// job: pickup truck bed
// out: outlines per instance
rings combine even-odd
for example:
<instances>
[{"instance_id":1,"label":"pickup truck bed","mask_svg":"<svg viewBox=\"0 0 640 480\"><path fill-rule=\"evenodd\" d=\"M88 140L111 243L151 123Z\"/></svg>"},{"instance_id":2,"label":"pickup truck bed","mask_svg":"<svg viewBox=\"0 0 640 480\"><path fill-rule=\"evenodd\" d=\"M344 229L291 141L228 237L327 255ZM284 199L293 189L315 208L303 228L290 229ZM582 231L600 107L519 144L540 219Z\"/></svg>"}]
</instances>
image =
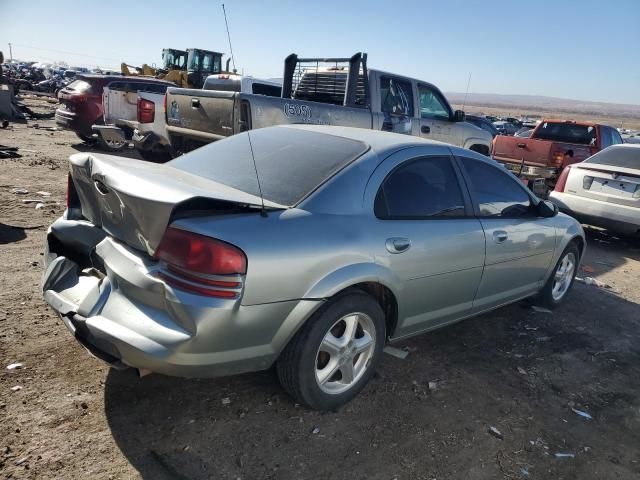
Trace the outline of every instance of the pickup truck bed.
<instances>
[{"instance_id":1,"label":"pickup truck bed","mask_svg":"<svg viewBox=\"0 0 640 480\"><path fill-rule=\"evenodd\" d=\"M208 91L189 89L169 88L168 92L167 111L167 129L173 146L178 150L183 150L177 146L183 138L194 143L205 144L246 130L284 124L303 123L350 126L354 127L373 128L373 120L371 112L367 109L352 107L343 107L337 108L333 105L323 103L235 92Z\"/></svg>"}]
</instances>

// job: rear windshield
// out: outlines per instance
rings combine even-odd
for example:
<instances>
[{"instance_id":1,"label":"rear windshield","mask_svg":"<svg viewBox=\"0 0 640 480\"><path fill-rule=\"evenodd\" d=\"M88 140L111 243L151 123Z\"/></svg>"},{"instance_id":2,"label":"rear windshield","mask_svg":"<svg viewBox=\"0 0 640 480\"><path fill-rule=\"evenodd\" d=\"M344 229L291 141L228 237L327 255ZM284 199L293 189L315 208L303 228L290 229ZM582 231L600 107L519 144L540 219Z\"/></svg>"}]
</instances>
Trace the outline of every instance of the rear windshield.
<instances>
[{"instance_id":1,"label":"rear windshield","mask_svg":"<svg viewBox=\"0 0 640 480\"><path fill-rule=\"evenodd\" d=\"M586 159L583 163L588 163L613 166L623 168L636 169L640 170L640 147L630 146L619 147L615 146L613 147L609 147Z\"/></svg>"},{"instance_id":2,"label":"rear windshield","mask_svg":"<svg viewBox=\"0 0 640 480\"><path fill-rule=\"evenodd\" d=\"M75 80L69 84L66 88L72 90L79 93L83 93L89 91L91 87L91 85L87 82L83 80Z\"/></svg>"},{"instance_id":3,"label":"rear windshield","mask_svg":"<svg viewBox=\"0 0 640 480\"><path fill-rule=\"evenodd\" d=\"M570 123L564 123L543 122L536 131L534 138L559 142L571 143L589 145L596 145L596 130L594 126L579 125Z\"/></svg>"},{"instance_id":4,"label":"rear windshield","mask_svg":"<svg viewBox=\"0 0 640 480\"><path fill-rule=\"evenodd\" d=\"M285 127L275 127L250 131L249 143L249 132L241 133L205 146L169 162L170 166L204 177L253 195L259 196L260 192L256 178L257 170L263 195L266 200L287 206L294 206L315 189L366 151L369 147L362 142L331 135ZM255 157L255 167L252 159L251 146Z\"/></svg>"}]
</instances>

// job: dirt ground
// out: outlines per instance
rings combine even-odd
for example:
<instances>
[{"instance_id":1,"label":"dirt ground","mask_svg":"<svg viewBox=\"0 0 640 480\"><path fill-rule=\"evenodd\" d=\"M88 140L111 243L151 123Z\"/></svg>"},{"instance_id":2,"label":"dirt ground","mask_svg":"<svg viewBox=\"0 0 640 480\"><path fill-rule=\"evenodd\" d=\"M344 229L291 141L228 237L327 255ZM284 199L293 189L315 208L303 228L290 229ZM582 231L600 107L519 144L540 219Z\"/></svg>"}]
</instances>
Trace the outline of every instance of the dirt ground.
<instances>
[{"instance_id":1,"label":"dirt ground","mask_svg":"<svg viewBox=\"0 0 640 480\"><path fill-rule=\"evenodd\" d=\"M375 378L355 400L335 413L320 414L295 405L279 386L272 371L221 379L189 380L152 375L139 379L131 372L111 371L77 344L43 301L39 287L45 229L63 211L68 155L88 149L71 132L31 127L54 127L54 120L39 120L0 130L0 144L19 146L23 158L0 161L0 471L3 478L58 479L439 479L639 479L640 471L640 244L595 231L588 232L588 249L581 276L592 276L611 286L603 289L577 282L566 303L553 313L537 312L526 301L396 345L409 351L404 361L386 354ZM6 370L6 365L22 362L22 369ZM47 201L42 209L24 200ZM14 188L25 188L29 194L11 193ZM589 413L590 420L571 409ZM488 432L493 426L501 435Z\"/></svg>"}]
</instances>

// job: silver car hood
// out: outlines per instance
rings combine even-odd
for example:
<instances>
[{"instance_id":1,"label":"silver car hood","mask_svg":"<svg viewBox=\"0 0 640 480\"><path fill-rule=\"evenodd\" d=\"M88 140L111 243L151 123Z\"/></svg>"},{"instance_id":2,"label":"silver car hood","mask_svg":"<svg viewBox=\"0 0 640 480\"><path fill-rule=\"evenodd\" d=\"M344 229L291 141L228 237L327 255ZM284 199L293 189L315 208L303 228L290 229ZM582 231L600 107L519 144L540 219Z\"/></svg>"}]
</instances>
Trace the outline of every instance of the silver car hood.
<instances>
[{"instance_id":1,"label":"silver car hood","mask_svg":"<svg viewBox=\"0 0 640 480\"><path fill-rule=\"evenodd\" d=\"M209 199L226 206L231 205L258 211L263 203L259 197L166 165L108 155L80 153L70 156L70 171L80 202L83 216L112 236L137 249L153 254L162 239L176 206L190 199ZM286 208L272 202L264 201L265 208Z\"/></svg>"}]
</instances>

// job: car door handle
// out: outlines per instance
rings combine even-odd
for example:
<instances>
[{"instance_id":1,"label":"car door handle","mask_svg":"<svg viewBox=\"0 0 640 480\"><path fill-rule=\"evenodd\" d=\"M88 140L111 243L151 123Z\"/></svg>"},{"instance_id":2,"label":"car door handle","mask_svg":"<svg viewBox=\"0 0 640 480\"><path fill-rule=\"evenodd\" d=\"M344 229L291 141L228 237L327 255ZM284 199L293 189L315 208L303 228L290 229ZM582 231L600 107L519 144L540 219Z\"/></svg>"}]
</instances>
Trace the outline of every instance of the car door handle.
<instances>
[{"instance_id":1,"label":"car door handle","mask_svg":"<svg viewBox=\"0 0 640 480\"><path fill-rule=\"evenodd\" d=\"M411 245L411 241L407 238L401 238L395 237L397 238L390 238L386 240L386 248L390 253L395 254L403 253L409 249Z\"/></svg>"},{"instance_id":2,"label":"car door handle","mask_svg":"<svg viewBox=\"0 0 640 480\"><path fill-rule=\"evenodd\" d=\"M431 130L429 126L424 125L422 126L421 127L421 132L425 134L429 134Z\"/></svg>"},{"instance_id":3,"label":"car door handle","mask_svg":"<svg viewBox=\"0 0 640 480\"><path fill-rule=\"evenodd\" d=\"M199 99L195 98L192 98L191 100L191 104L192 108L199 108L200 104L200 103Z\"/></svg>"},{"instance_id":4,"label":"car door handle","mask_svg":"<svg viewBox=\"0 0 640 480\"><path fill-rule=\"evenodd\" d=\"M507 232L505 231L498 230L493 232L493 237L495 242L498 243L502 243L507 240L508 236Z\"/></svg>"}]
</instances>

